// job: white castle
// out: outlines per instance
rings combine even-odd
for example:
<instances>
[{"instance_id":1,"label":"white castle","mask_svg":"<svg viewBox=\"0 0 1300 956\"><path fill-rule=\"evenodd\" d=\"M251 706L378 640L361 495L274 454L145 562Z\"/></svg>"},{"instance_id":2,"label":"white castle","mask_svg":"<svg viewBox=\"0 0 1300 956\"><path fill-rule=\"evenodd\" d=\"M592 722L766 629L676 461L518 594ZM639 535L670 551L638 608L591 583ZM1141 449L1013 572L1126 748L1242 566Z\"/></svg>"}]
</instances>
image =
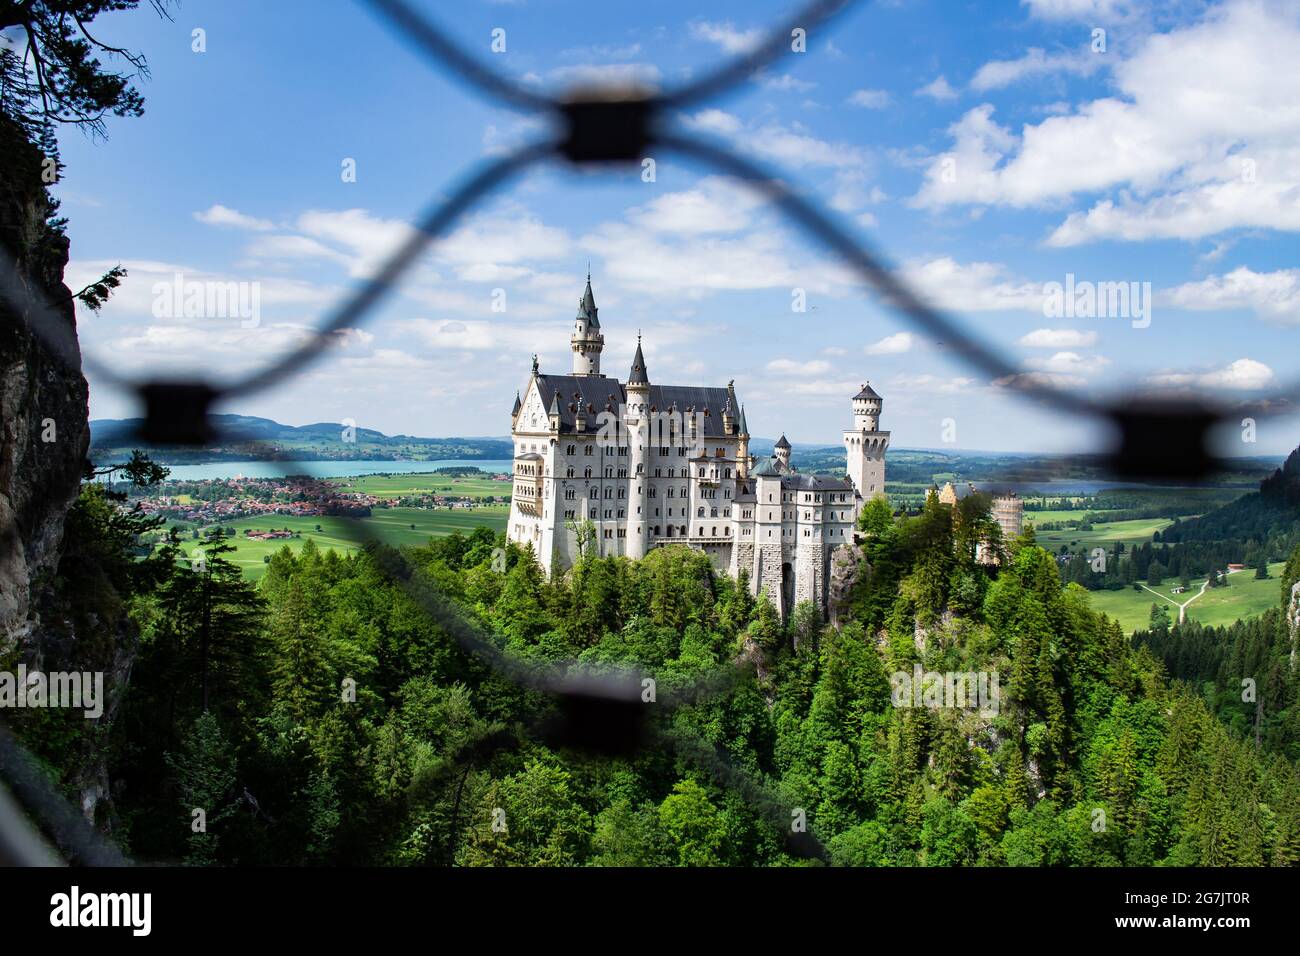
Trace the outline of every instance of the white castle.
<instances>
[{"instance_id":1,"label":"white castle","mask_svg":"<svg viewBox=\"0 0 1300 956\"><path fill-rule=\"evenodd\" d=\"M673 386L651 383L639 341L626 384L600 373L603 339L589 274L570 338L574 369L566 375L541 374L534 356L531 377L513 405L513 490L508 530L509 540L530 546L545 571L570 568L583 550L638 559L660 544L686 544L707 553L718 570L736 577L746 569L753 594L764 592L783 616L798 602L811 601L825 613L831 560L836 549L852 543L856 518L865 501L884 492L884 459L890 435L878 427L883 400L868 384L852 399L853 427L842 433L848 461L846 479L801 474L790 465L791 446L783 434L770 458L761 461L750 455L748 423L732 382L725 387Z\"/></svg>"}]
</instances>

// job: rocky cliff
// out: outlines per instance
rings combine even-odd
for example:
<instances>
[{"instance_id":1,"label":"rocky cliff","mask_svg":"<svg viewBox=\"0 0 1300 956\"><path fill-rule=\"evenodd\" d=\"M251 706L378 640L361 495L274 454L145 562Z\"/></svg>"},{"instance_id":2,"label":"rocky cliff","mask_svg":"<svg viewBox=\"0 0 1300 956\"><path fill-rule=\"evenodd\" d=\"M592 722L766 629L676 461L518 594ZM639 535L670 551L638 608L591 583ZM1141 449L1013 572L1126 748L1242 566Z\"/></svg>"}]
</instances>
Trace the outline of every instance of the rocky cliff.
<instances>
[{"instance_id":1,"label":"rocky cliff","mask_svg":"<svg viewBox=\"0 0 1300 956\"><path fill-rule=\"evenodd\" d=\"M0 119L0 151L4 156L5 173L0 179L0 246L29 283L27 290L55 304L56 316L38 317L0 297L0 427L3 431L3 446L0 450L0 660L10 658L16 649L25 659L40 658L39 642L32 639L40 621L32 616L34 587L39 589L51 577L58 564L65 514L76 497L89 439L87 389L75 347L75 320L72 294L62 281L68 257L68 240L50 220L51 210L41 178L43 155L4 120ZM61 360L46 341L31 332L31 322L55 320L65 324L60 339L72 345Z\"/></svg>"}]
</instances>

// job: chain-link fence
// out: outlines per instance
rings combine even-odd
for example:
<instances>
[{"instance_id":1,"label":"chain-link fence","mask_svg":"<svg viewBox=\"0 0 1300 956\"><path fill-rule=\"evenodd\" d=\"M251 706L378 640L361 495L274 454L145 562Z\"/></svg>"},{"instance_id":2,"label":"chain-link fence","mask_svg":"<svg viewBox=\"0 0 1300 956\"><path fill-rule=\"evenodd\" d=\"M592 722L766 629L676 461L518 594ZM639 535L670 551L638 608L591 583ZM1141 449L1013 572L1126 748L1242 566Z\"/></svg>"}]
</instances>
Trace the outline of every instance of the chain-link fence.
<instances>
[{"instance_id":1,"label":"chain-link fence","mask_svg":"<svg viewBox=\"0 0 1300 956\"><path fill-rule=\"evenodd\" d=\"M205 446L218 438L209 414L223 403L261 393L323 358L338 333L364 324L422 254L475 205L537 163L557 160L576 168L637 165L653 151L680 155L740 181L778 209L807 236L842 259L882 303L945 344L945 350L973 369L1006 383L1006 390L1059 413L1111 424L1118 440L1107 462L1114 476L1192 480L1208 475L1221 465L1210 445L1212 429L1247 416L1268 416L1290 408L1300 386L1249 404L1230 405L1199 394L1157 398L1135 390L1104 403L1023 372L1017 363L932 305L832 213L812 203L783 176L731 148L677 127L673 112L733 89L790 50L791 33L823 28L852 5L848 0L816 0L794 14L748 53L679 89L654 94L630 88L580 90L560 99L542 96L482 64L404 0L366 0L402 38L427 54L430 61L502 105L548 121L555 131L469 172L450 196L421 213L409 238L364 282L334 308L304 344L274 364L226 384L197 378L135 380L122 376L79 348L74 328L30 291L35 286L8 258L0 256L0 291L46 348L73 372L90 371L99 386L135 396L144 412L138 440L152 444ZM828 854L812 829L791 828L792 812L763 781L732 763L717 746L671 731L659 717L683 706L725 695L753 666L739 661L693 681L676 681L633 668L594 668L574 662L544 665L519 661L394 549L375 549L380 565L462 649L516 684L555 699L560 719L529 730L548 741L607 754L629 754L649 746L666 746L742 796L781 836L789 852L826 861ZM25 816L38 821L66 858L80 864L121 863L121 853L95 833L49 786L10 734L0 730L0 773L18 802L0 797L0 857L31 864L51 862L52 856L32 834ZM351 522L353 545L368 546L364 522ZM659 688L651 703L643 692L647 679ZM280 451L261 445L263 458L282 459Z\"/></svg>"}]
</instances>

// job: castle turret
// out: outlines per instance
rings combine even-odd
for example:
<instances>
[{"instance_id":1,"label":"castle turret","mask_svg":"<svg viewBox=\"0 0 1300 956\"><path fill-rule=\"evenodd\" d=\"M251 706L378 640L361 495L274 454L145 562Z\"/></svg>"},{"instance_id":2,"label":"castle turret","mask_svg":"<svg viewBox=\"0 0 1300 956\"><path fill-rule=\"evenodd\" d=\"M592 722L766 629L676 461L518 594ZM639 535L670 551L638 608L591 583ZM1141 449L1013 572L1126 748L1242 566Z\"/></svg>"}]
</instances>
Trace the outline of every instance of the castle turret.
<instances>
[{"instance_id":1,"label":"castle turret","mask_svg":"<svg viewBox=\"0 0 1300 956\"><path fill-rule=\"evenodd\" d=\"M745 413L743 404L741 405L738 426L738 436L737 456L738 462L737 471L738 477L744 478L748 476L750 460L748 447L749 435Z\"/></svg>"},{"instance_id":2,"label":"castle turret","mask_svg":"<svg viewBox=\"0 0 1300 956\"><path fill-rule=\"evenodd\" d=\"M649 399L650 387L639 335L638 342L626 386L625 422L629 456L629 493L627 517L627 536L626 553L629 558L638 559L645 556L647 549L647 460L649 440Z\"/></svg>"},{"instance_id":3,"label":"castle turret","mask_svg":"<svg viewBox=\"0 0 1300 956\"><path fill-rule=\"evenodd\" d=\"M573 375L600 376L600 356L603 349L604 338L600 328L597 308L594 301L589 271L585 291L580 301L577 315L575 319L575 329L571 336L571 348L573 352Z\"/></svg>"},{"instance_id":4,"label":"castle turret","mask_svg":"<svg viewBox=\"0 0 1300 956\"><path fill-rule=\"evenodd\" d=\"M790 466L791 446L783 433L774 446L774 454L788 470Z\"/></svg>"},{"instance_id":5,"label":"castle turret","mask_svg":"<svg viewBox=\"0 0 1300 956\"><path fill-rule=\"evenodd\" d=\"M885 481L885 456L891 433L878 429L883 403L881 396L865 382L860 391L852 398L853 428L844 432L848 474L862 502L884 493Z\"/></svg>"}]
</instances>

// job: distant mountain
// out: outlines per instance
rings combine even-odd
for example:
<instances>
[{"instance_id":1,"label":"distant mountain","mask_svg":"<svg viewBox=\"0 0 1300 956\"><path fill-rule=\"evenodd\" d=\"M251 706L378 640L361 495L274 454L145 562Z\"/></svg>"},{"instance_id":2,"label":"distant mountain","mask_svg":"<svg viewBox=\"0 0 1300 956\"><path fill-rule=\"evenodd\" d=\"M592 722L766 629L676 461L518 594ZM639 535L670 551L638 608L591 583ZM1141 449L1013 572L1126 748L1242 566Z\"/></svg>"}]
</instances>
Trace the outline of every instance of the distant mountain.
<instances>
[{"instance_id":1,"label":"distant mountain","mask_svg":"<svg viewBox=\"0 0 1300 956\"><path fill-rule=\"evenodd\" d=\"M353 440L344 441L344 426L336 421L294 426L259 417L223 413L209 418L218 433L211 445L201 448L153 446L136 438L143 419L102 419L90 421L91 439L90 457L97 463L119 459L137 447L166 465L212 461L269 458L304 460L383 460L506 459L513 457L513 446L508 438L463 437L429 438L406 435L388 435L373 429L356 427Z\"/></svg>"},{"instance_id":2,"label":"distant mountain","mask_svg":"<svg viewBox=\"0 0 1300 956\"><path fill-rule=\"evenodd\" d=\"M1224 540L1229 539L1264 541L1279 538L1287 541L1300 534L1300 448L1296 448L1280 467L1260 482L1258 491L1241 497L1200 517L1179 522L1162 532L1160 539L1167 542Z\"/></svg>"}]
</instances>

